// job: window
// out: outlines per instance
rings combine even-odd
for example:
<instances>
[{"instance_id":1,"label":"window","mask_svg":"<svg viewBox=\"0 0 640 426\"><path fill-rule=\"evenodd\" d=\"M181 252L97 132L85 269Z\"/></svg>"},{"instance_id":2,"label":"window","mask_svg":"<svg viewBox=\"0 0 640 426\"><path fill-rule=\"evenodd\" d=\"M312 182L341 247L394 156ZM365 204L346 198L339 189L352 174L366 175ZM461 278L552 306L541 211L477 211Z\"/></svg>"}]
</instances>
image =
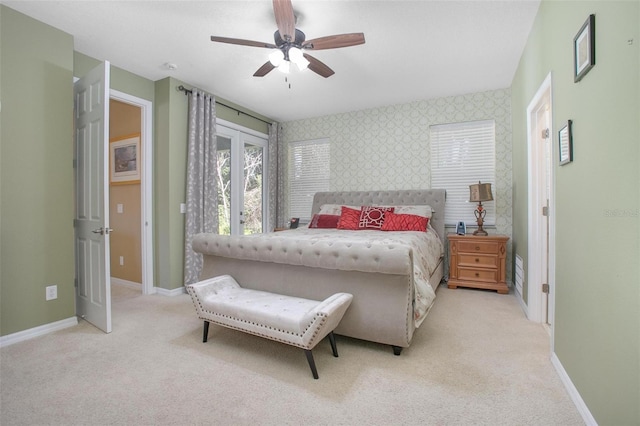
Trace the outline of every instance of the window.
<instances>
[{"instance_id":1,"label":"window","mask_svg":"<svg viewBox=\"0 0 640 426\"><path fill-rule=\"evenodd\" d=\"M469 198L469 185L480 182L492 184L492 192L494 200L483 204L486 210L485 225L495 225L495 201L496 197L495 184L495 122L491 120L437 125L430 126L431 156L431 188L446 188L447 194L445 213L445 224L454 226L459 220L469 224L477 223L474 213L477 204L468 202Z\"/></svg>"},{"instance_id":2,"label":"window","mask_svg":"<svg viewBox=\"0 0 640 426\"><path fill-rule=\"evenodd\" d=\"M330 147L328 138L301 142L294 142L289 145L289 171L290 217L300 217L302 223L310 221L314 193L329 190L330 158Z\"/></svg>"}]
</instances>

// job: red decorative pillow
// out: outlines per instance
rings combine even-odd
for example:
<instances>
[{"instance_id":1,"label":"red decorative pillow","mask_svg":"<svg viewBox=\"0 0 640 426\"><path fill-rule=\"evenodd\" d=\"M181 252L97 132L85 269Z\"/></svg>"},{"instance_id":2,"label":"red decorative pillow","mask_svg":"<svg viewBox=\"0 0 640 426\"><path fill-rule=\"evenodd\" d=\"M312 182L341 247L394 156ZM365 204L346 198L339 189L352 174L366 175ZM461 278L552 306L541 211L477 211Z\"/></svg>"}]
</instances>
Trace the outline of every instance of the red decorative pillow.
<instances>
[{"instance_id":1,"label":"red decorative pillow","mask_svg":"<svg viewBox=\"0 0 640 426\"><path fill-rule=\"evenodd\" d=\"M356 230L360 229L359 224L361 211L344 206L342 206L340 218L338 222L337 228L340 229L352 230Z\"/></svg>"},{"instance_id":2,"label":"red decorative pillow","mask_svg":"<svg viewBox=\"0 0 640 426\"><path fill-rule=\"evenodd\" d=\"M394 207L386 207L366 206L362 206L359 221L359 227L363 229L381 229L385 220L385 214L394 212Z\"/></svg>"},{"instance_id":3,"label":"red decorative pillow","mask_svg":"<svg viewBox=\"0 0 640 426\"><path fill-rule=\"evenodd\" d=\"M418 231L427 232L428 219L426 217L408 214L404 214L386 213L384 222L381 231Z\"/></svg>"},{"instance_id":4,"label":"red decorative pillow","mask_svg":"<svg viewBox=\"0 0 640 426\"><path fill-rule=\"evenodd\" d=\"M337 228L340 217L339 215L314 214L314 215L310 223L309 228Z\"/></svg>"}]
</instances>

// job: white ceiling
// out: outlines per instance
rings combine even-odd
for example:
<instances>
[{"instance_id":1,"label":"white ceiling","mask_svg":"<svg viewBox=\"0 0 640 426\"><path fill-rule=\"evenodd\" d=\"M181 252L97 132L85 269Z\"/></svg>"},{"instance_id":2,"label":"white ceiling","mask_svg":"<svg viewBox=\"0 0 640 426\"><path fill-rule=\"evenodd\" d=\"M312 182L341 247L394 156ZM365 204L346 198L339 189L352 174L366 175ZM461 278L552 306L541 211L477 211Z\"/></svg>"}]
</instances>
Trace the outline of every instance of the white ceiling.
<instances>
[{"instance_id":1,"label":"white ceiling","mask_svg":"<svg viewBox=\"0 0 640 426\"><path fill-rule=\"evenodd\" d=\"M364 32L366 41L364 45L309 53L336 71L334 75L326 79L308 70L291 72L285 84L285 75L276 70L261 78L251 76L268 59L269 49L210 42L210 35L247 39L272 43L276 27L271 0L246 1L2 1L3 4L73 35L76 50L154 81L170 76L279 121L287 121L428 99L509 87L532 25L540 0L517 0L501 1L479 0L414 1L398 0L359 1L353 0L292 0L298 27L310 39L336 34ZM165 63L175 63L178 69L168 70Z\"/></svg>"}]
</instances>

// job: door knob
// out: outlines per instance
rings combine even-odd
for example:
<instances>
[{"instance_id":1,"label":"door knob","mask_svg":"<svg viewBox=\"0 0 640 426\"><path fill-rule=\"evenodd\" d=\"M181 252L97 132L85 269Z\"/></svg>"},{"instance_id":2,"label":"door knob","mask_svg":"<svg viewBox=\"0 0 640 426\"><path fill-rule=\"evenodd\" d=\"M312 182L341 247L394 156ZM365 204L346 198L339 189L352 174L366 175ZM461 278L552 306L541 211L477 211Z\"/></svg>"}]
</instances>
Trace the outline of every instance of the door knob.
<instances>
[{"instance_id":1,"label":"door knob","mask_svg":"<svg viewBox=\"0 0 640 426\"><path fill-rule=\"evenodd\" d=\"M93 233L103 235L113 232L113 229L111 228L106 228L102 227L92 231Z\"/></svg>"}]
</instances>

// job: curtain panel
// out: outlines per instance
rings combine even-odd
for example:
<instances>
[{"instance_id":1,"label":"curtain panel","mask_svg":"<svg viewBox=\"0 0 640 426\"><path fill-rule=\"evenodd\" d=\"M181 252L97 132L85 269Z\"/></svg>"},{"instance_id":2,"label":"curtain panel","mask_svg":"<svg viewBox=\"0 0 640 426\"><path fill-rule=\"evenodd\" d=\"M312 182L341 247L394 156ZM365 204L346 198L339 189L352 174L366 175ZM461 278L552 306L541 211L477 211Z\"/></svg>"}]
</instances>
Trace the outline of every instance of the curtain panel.
<instances>
[{"instance_id":1,"label":"curtain panel","mask_svg":"<svg viewBox=\"0 0 640 426\"><path fill-rule=\"evenodd\" d=\"M184 284L188 285L198 281L202 268L202 255L195 253L192 249L192 237L199 233L218 233L218 193L216 177L216 161L217 153L215 97L195 88L188 95L188 143L186 195L185 240L184 269Z\"/></svg>"},{"instance_id":2,"label":"curtain panel","mask_svg":"<svg viewBox=\"0 0 640 426\"><path fill-rule=\"evenodd\" d=\"M285 164L281 158L283 150L281 149L282 139L282 128L279 122L275 122L270 126L268 143L269 149L269 194L268 198L269 202L269 227L268 232L272 232L277 227L283 227L285 222L284 215L284 183L282 166Z\"/></svg>"}]
</instances>

